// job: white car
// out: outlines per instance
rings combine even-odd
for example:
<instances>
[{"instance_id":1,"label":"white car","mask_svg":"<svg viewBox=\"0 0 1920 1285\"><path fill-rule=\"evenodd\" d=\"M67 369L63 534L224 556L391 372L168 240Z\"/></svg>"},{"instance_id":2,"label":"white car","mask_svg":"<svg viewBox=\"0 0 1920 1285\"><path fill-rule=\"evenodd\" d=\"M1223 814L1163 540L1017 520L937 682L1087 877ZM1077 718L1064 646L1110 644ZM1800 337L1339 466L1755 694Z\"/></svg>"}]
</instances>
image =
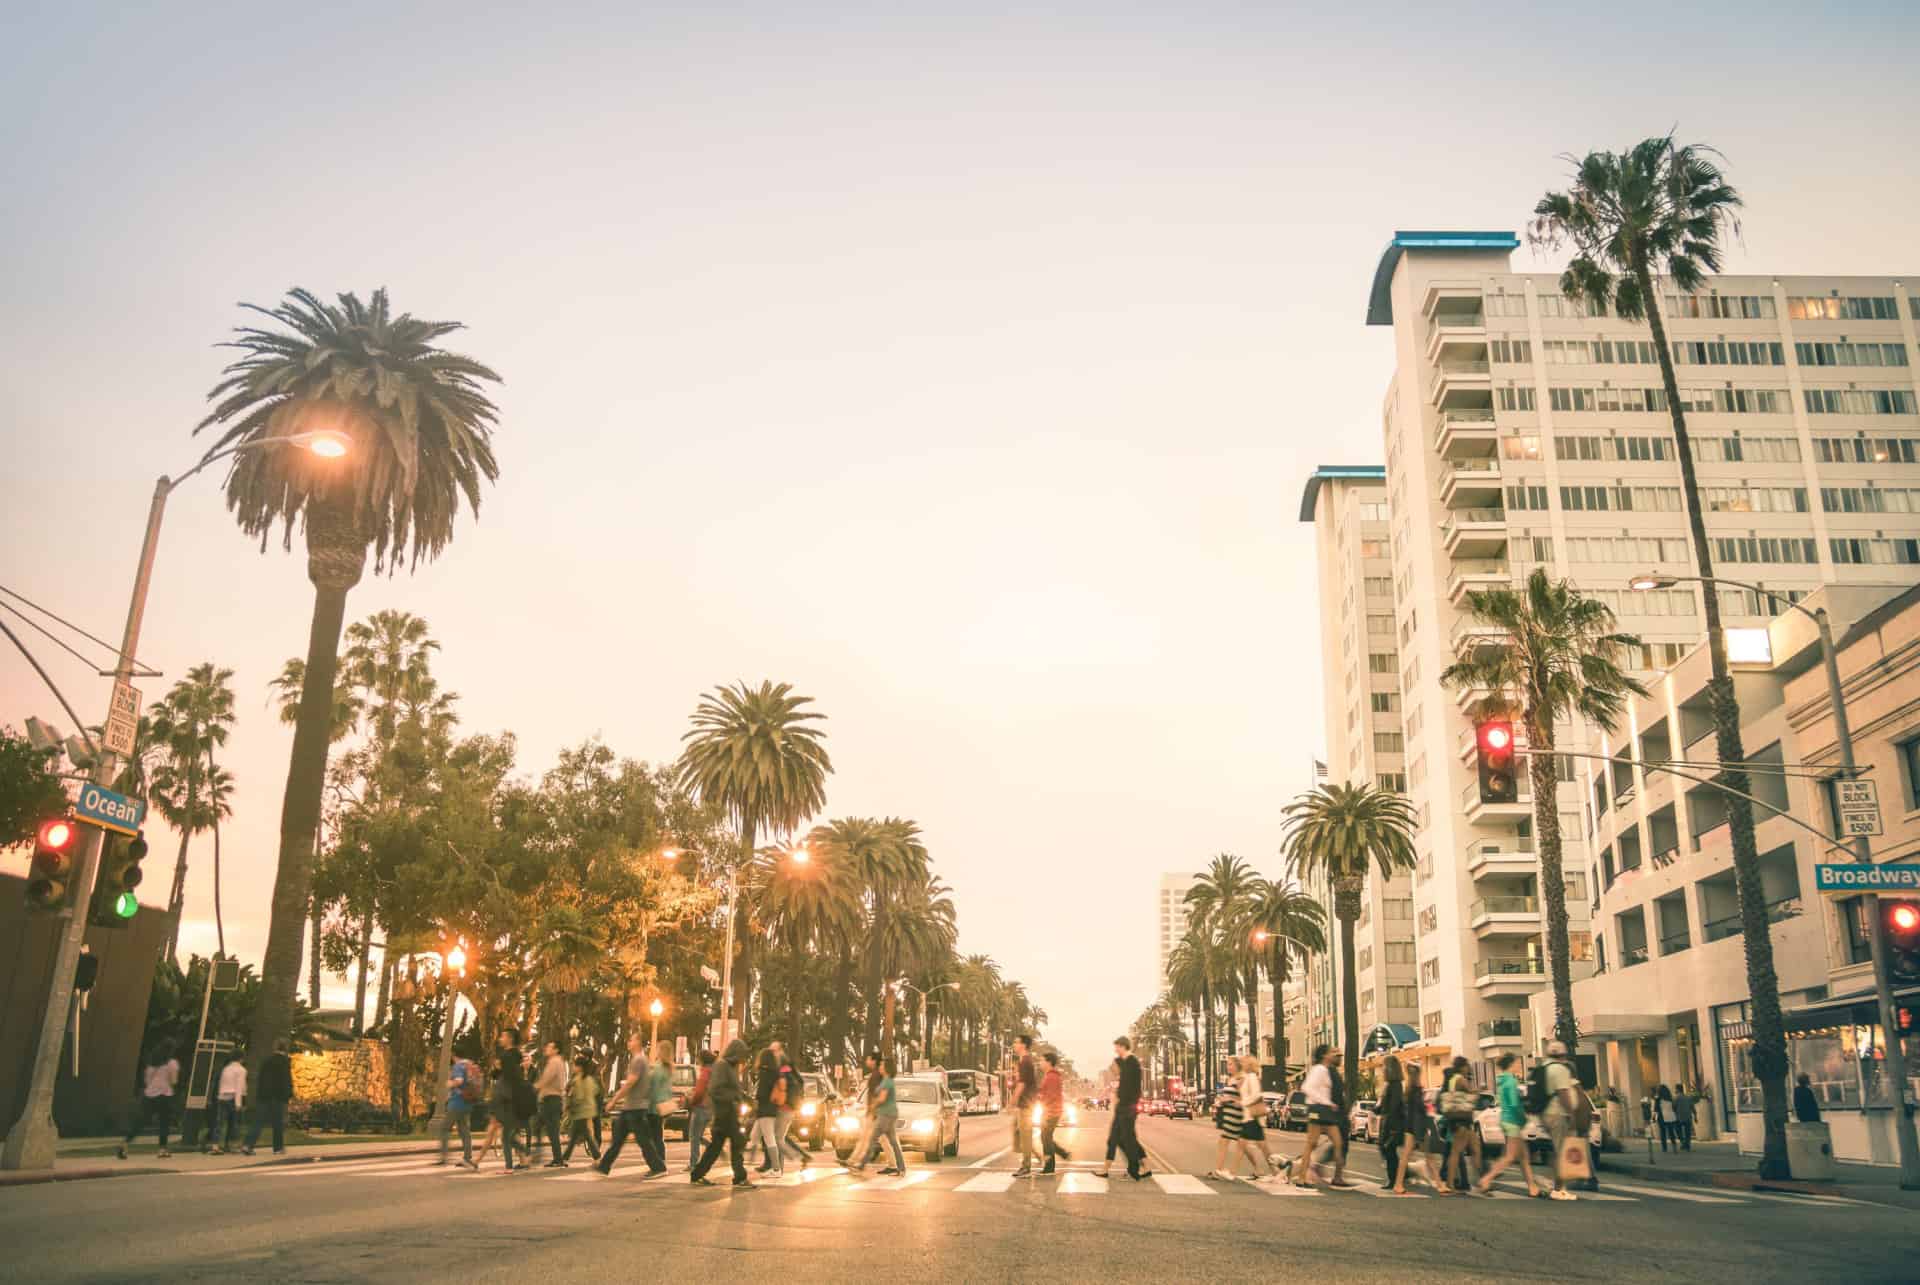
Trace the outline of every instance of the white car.
<instances>
[{"instance_id":1,"label":"white car","mask_svg":"<svg viewBox=\"0 0 1920 1285\"><path fill-rule=\"evenodd\" d=\"M1499 1107L1496 1103L1483 1107L1476 1116L1484 1150L1489 1157L1505 1147L1505 1136L1501 1124ZM1552 1148L1551 1137L1539 1115L1529 1112L1524 1134L1532 1160L1536 1163L1545 1163L1551 1159ZM1595 1110L1589 1132L1590 1147L1596 1156L1603 1148L1604 1134L1599 1114Z\"/></svg>"},{"instance_id":2,"label":"white car","mask_svg":"<svg viewBox=\"0 0 1920 1285\"><path fill-rule=\"evenodd\" d=\"M956 1098L945 1091L944 1083L930 1078L902 1076L894 1080L899 1119L898 1136L903 1149L919 1151L926 1161L937 1164L943 1157L956 1155L959 1147L959 1115ZM863 1097L846 1106L834 1122L832 1140L841 1163L847 1163L862 1130L865 1104Z\"/></svg>"},{"instance_id":3,"label":"white car","mask_svg":"<svg viewBox=\"0 0 1920 1285\"><path fill-rule=\"evenodd\" d=\"M1350 1137L1366 1141L1376 1140L1379 1119L1376 1100L1364 1099L1356 1102L1349 1112L1349 1129Z\"/></svg>"}]
</instances>

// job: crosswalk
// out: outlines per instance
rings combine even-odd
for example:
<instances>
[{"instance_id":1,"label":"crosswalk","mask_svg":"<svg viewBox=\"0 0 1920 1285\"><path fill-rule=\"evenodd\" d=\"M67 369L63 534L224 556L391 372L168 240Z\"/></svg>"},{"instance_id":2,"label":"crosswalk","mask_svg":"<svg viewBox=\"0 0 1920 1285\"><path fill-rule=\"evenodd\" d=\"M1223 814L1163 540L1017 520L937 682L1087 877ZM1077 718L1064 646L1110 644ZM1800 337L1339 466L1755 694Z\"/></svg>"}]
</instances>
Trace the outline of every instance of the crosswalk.
<instances>
[{"instance_id":1,"label":"crosswalk","mask_svg":"<svg viewBox=\"0 0 1920 1285\"><path fill-rule=\"evenodd\" d=\"M1144 1182L1098 1175L1092 1162L1072 1162L1054 1176L1020 1177L1009 1167L916 1166L899 1176L850 1172L830 1164L755 1179L756 1187L773 1192L792 1191L832 1192L852 1198L882 1198L915 1193L967 1197L1043 1193L1067 1198L1174 1199L1244 1198L1328 1202L1356 1199L1432 1200L1428 1191L1398 1197L1378 1178L1350 1170L1351 1187L1341 1190L1299 1188L1289 1183L1217 1180L1180 1172L1156 1172ZM510 1181L527 1187L561 1183L576 1190L642 1191L687 1190L689 1173L681 1165L655 1178L639 1163L626 1163L604 1177L589 1164L562 1169L537 1168L511 1174L494 1163L476 1172L457 1165L438 1166L431 1156L400 1156L199 1171L192 1177L287 1183L344 1178L376 1189L387 1183L428 1182L466 1183ZM1675 1208L1775 1203L1839 1206L1866 1204L1843 1197L1724 1191L1609 1181L1603 1191L1577 1193L1580 1203L1658 1205L1670 1201ZM1492 1201L1526 1200L1524 1185L1516 1176L1503 1175L1491 1194ZM711 1175L719 1192L729 1189L728 1172L723 1164Z\"/></svg>"}]
</instances>

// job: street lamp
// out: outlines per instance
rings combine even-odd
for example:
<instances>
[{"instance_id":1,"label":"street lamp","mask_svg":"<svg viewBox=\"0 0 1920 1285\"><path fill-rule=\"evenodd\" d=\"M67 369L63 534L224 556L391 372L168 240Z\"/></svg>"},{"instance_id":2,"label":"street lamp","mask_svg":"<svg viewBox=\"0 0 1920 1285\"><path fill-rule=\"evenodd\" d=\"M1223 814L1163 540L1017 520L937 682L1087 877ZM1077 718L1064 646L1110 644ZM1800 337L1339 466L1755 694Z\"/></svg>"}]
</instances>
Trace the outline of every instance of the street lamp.
<instances>
[{"instance_id":1,"label":"street lamp","mask_svg":"<svg viewBox=\"0 0 1920 1285\"><path fill-rule=\"evenodd\" d=\"M438 1077L436 1089L436 1108L442 1112L441 1126L444 1131L448 1124L444 1116L447 1095L450 1091L451 1044L454 1037L454 1015L459 995L459 981L464 978L469 957L463 941L456 939L450 946L444 946L440 952L442 963L440 974L442 995L442 1037L437 1059Z\"/></svg>"},{"instance_id":2,"label":"street lamp","mask_svg":"<svg viewBox=\"0 0 1920 1285\"><path fill-rule=\"evenodd\" d=\"M1885 1071L1894 1088L1893 1124L1900 1156L1902 1189L1920 1189L1920 1143L1916 1142L1913 1122L1905 1106L1907 1081L1904 1042L1896 1020L1885 931L1878 909L1878 894L1865 893L1876 997L1884 1051ZM1723 584L1743 589L1808 616L1816 625L1835 728L1836 744L1843 780L1858 777L1852 737L1829 616L1824 606L1810 609L1786 596L1751 583L1727 578L1669 575L1650 571L1633 577L1628 584L1635 591L1662 589L1684 581L1709 586ZM1866 835L1853 836L1854 862L1872 865L1870 841Z\"/></svg>"},{"instance_id":3,"label":"street lamp","mask_svg":"<svg viewBox=\"0 0 1920 1285\"><path fill-rule=\"evenodd\" d=\"M72 985L86 927L86 916L73 910L90 904L103 834L99 828L87 825L74 867L75 898L59 914L67 921L60 935L31 1066L29 1087L21 1113L8 1132L0 1158L0 1169L52 1169L58 1135L53 1119L53 1088L74 994ZM122 640L113 675L116 693L128 684L133 672L166 502L173 490L214 462L250 450L303 444L316 454L338 459L350 450L348 439L334 432L308 432L250 440L219 451L210 451L176 480L162 474L156 481ZM117 755L105 746L92 767L91 782L103 787L112 782ZM113 723L112 697L106 723Z\"/></svg>"},{"instance_id":4,"label":"street lamp","mask_svg":"<svg viewBox=\"0 0 1920 1285\"><path fill-rule=\"evenodd\" d=\"M665 1010L663 1002L657 997L651 1001L648 1011L652 1019L652 1027L650 1045L658 1043L658 1027L659 1021Z\"/></svg>"}]
</instances>

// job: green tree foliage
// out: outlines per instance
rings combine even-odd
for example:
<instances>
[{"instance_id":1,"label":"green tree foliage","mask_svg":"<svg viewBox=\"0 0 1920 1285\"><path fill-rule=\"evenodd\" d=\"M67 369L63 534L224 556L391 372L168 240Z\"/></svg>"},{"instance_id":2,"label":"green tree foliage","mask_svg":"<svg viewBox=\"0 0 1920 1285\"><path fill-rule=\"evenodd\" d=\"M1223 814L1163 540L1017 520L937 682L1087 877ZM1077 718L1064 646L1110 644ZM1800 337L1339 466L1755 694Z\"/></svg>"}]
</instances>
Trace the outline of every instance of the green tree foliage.
<instances>
[{"instance_id":1,"label":"green tree foliage","mask_svg":"<svg viewBox=\"0 0 1920 1285\"><path fill-rule=\"evenodd\" d=\"M39 749L9 727L0 726L0 848L32 841L41 822L66 811L69 803L58 771L60 752L57 748Z\"/></svg>"}]
</instances>

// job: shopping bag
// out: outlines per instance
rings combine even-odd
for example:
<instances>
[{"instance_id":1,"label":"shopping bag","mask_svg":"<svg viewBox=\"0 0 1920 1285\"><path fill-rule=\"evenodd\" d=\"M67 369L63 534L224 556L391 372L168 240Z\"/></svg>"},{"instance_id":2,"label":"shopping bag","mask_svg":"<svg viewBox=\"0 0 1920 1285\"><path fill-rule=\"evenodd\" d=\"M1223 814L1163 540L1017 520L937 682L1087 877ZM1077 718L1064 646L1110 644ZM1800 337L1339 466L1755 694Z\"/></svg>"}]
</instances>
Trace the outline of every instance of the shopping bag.
<instances>
[{"instance_id":1,"label":"shopping bag","mask_svg":"<svg viewBox=\"0 0 1920 1285\"><path fill-rule=\"evenodd\" d=\"M1568 1137L1563 1144L1559 1156L1559 1176L1564 1180L1586 1180L1593 1175L1587 1140L1576 1137Z\"/></svg>"}]
</instances>

